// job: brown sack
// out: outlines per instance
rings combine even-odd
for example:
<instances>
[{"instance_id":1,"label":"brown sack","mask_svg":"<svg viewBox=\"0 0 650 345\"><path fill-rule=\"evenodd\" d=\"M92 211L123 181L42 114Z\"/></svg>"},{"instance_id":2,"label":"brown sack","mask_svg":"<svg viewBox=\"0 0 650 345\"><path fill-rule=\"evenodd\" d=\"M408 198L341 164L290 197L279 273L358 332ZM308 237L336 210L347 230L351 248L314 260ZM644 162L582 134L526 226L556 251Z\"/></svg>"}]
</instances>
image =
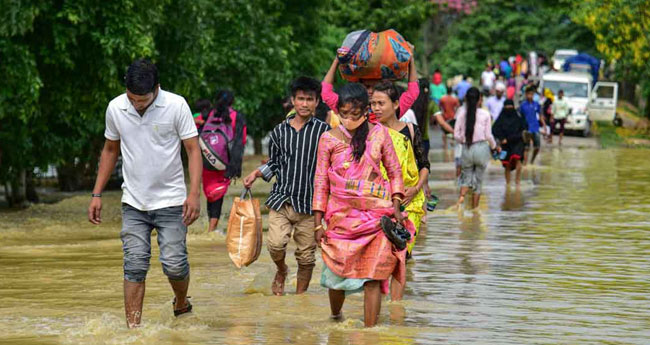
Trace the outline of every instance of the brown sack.
<instances>
[{"instance_id":1,"label":"brown sack","mask_svg":"<svg viewBox=\"0 0 650 345\"><path fill-rule=\"evenodd\" d=\"M251 190L245 189L240 196L234 200L231 210L228 223L226 239L226 244L229 256L237 268L241 268L249 265L255 261L260 255L262 244L262 222L260 208L260 200L252 198Z\"/></svg>"}]
</instances>

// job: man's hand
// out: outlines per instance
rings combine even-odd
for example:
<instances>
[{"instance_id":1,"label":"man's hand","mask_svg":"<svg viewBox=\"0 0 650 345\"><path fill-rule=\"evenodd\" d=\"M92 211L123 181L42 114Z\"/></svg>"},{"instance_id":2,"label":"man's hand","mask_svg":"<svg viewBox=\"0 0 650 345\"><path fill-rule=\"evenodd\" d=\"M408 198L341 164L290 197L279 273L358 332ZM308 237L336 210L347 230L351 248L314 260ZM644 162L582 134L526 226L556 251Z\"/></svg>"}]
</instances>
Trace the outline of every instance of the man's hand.
<instances>
[{"instance_id":1,"label":"man's hand","mask_svg":"<svg viewBox=\"0 0 650 345\"><path fill-rule=\"evenodd\" d=\"M93 224L98 225L101 223L101 213L102 205L101 198L99 197L93 197L91 200L88 210L88 217L89 221Z\"/></svg>"},{"instance_id":2,"label":"man's hand","mask_svg":"<svg viewBox=\"0 0 650 345\"><path fill-rule=\"evenodd\" d=\"M243 183L245 188L250 189L255 181L261 174L259 171L259 169L254 170L254 171L244 178Z\"/></svg>"},{"instance_id":3,"label":"man's hand","mask_svg":"<svg viewBox=\"0 0 650 345\"><path fill-rule=\"evenodd\" d=\"M200 200L198 195L194 196L190 195L183 204L183 221L184 225L188 226L192 224L199 217L200 213Z\"/></svg>"}]
</instances>

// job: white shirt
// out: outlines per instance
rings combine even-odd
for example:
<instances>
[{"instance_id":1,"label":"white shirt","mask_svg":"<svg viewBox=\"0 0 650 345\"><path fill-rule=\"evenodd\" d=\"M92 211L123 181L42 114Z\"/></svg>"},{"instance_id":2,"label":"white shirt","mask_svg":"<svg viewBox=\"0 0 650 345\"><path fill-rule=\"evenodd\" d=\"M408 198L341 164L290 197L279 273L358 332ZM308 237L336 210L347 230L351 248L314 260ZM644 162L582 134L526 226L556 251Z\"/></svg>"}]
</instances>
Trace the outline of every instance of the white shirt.
<instances>
[{"instance_id":1,"label":"white shirt","mask_svg":"<svg viewBox=\"0 0 650 345\"><path fill-rule=\"evenodd\" d=\"M552 112L554 119L561 120L566 118L568 114L569 108L569 106L565 99L559 99L559 97L555 99L555 100L552 104Z\"/></svg>"},{"instance_id":2,"label":"white shirt","mask_svg":"<svg viewBox=\"0 0 650 345\"><path fill-rule=\"evenodd\" d=\"M180 154L181 141L198 135L189 106L181 96L160 89L157 97L141 117L124 94L120 95L111 101L107 107L105 137L109 140L120 141L123 164L122 168L124 177L122 202L142 211L148 211L168 207L182 205L186 198L186 190L183 167Z\"/></svg>"},{"instance_id":3,"label":"white shirt","mask_svg":"<svg viewBox=\"0 0 650 345\"><path fill-rule=\"evenodd\" d=\"M414 111L411 108L404 113L400 119L401 122L410 123L415 124L413 125L418 125L417 122Z\"/></svg>"},{"instance_id":4,"label":"white shirt","mask_svg":"<svg viewBox=\"0 0 650 345\"><path fill-rule=\"evenodd\" d=\"M504 103L506 99L505 95L502 95L500 99L495 96L490 96L487 101L486 104L487 108L491 115L493 121L496 121L500 114L504 106Z\"/></svg>"},{"instance_id":5,"label":"white shirt","mask_svg":"<svg viewBox=\"0 0 650 345\"><path fill-rule=\"evenodd\" d=\"M482 72L481 76L481 80L482 86L486 87L491 89L493 86L496 79L494 72L486 70Z\"/></svg>"}]
</instances>

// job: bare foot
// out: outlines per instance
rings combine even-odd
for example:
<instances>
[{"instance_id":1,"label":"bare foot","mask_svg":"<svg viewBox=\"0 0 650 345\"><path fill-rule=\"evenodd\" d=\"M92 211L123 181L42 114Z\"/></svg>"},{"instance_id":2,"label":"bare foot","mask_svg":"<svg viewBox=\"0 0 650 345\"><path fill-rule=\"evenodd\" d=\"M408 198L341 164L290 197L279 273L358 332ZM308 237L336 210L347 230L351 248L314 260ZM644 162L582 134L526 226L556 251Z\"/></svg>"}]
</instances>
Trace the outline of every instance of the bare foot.
<instances>
[{"instance_id":1,"label":"bare foot","mask_svg":"<svg viewBox=\"0 0 650 345\"><path fill-rule=\"evenodd\" d=\"M286 279L289 271L288 266L285 265L285 270L281 271L282 270L277 270L277 271L272 284L272 293L277 296L282 296L284 293L284 288Z\"/></svg>"},{"instance_id":2,"label":"bare foot","mask_svg":"<svg viewBox=\"0 0 650 345\"><path fill-rule=\"evenodd\" d=\"M456 206L459 208L461 208L463 203L464 203L464 201L465 197L461 195L458 200Z\"/></svg>"}]
</instances>

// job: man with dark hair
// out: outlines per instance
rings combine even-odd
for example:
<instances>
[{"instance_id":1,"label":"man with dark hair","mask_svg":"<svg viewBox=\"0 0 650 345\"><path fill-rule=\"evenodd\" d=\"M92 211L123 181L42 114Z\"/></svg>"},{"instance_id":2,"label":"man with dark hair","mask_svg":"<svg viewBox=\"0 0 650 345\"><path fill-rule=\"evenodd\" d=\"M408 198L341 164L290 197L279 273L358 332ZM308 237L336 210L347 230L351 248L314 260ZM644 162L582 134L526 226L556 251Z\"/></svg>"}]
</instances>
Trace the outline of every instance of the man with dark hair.
<instances>
[{"instance_id":1,"label":"man with dark hair","mask_svg":"<svg viewBox=\"0 0 650 345\"><path fill-rule=\"evenodd\" d=\"M523 165L527 165L527 158L531 140L533 143L533 154L529 163L533 164L541 148L540 131L540 120L542 124L541 128L545 128L546 124L544 118L541 113L541 107L538 103L534 101L535 87L530 85L525 91L525 101L520 106L519 111L526 120L528 124L528 131L530 134L530 138L524 138L525 146L523 161Z\"/></svg>"},{"instance_id":2,"label":"man with dark hair","mask_svg":"<svg viewBox=\"0 0 650 345\"><path fill-rule=\"evenodd\" d=\"M187 257L186 238L187 229L199 216L200 181L202 164L196 129L189 106L182 97L160 89L156 66L148 60L137 60L129 66L125 79L127 91L111 101L106 111L105 143L101 156L98 173L88 212L89 221L96 225L101 223L101 194L113 170L120 151L123 159L122 229L120 235L123 244L124 258L124 295L127 326L131 328L140 327L146 279L151 255L151 232L155 227L160 251L160 260L175 295L173 308L176 317L193 309L186 297L189 284L189 265ZM190 192L187 196L183 167L180 155L181 141L187 152L190 176Z\"/></svg>"},{"instance_id":3,"label":"man with dark hair","mask_svg":"<svg viewBox=\"0 0 650 345\"><path fill-rule=\"evenodd\" d=\"M269 182L275 175L276 181L265 204L270 208L267 241L269 253L278 269L272 284L272 292L277 296L283 295L285 281L288 274L288 267L285 263L286 248L292 234L297 246L295 254L298 264L296 293L300 294L307 291L315 264L315 251L317 246L314 235L314 217L311 209L318 143L321 135L330 129L329 125L313 116L320 99L321 85L317 80L306 77L299 77L291 83L291 99L295 112L271 131L269 144L270 158L268 162L254 171L244 179L244 187L251 188L258 176Z\"/></svg>"}]
</instances>

